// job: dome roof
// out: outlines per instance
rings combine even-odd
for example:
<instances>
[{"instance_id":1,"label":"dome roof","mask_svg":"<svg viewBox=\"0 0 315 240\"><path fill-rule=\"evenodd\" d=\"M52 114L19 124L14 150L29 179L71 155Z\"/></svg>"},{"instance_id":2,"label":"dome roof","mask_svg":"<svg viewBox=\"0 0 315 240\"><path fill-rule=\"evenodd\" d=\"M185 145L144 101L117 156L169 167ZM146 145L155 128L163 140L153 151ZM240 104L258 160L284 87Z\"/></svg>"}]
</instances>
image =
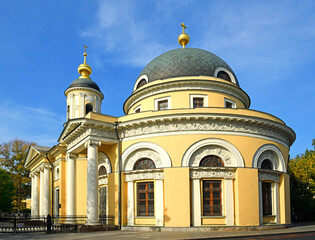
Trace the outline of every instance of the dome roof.
<instances>
[{"instance_id":1,"label":"dome roof","mask_svg":"<svg viewBox=\"0 0 315 240\"><path fill-rule=\"evenodd\" d=\"M94 81L89 78L79 78L75 80L74 80L67 89L66 91L71 88L81 87L86 88L90 88L98 91L101 92L101 91L99 87Z\"/></svg>"},{"instance_id":2,"label":"dome roof","mask_svg":"<svg viewBox=\"0 0 315 240\"><path fill-rule=\"evenodd\" d=\"M143 69L138 78L143 75L146 75L148 78L148 82L152 82L156 80L164 79L169 78L189 76L206 76L215 77L215 70L220 67L222 67L230 71L233 75L235 79L237 85L239 85L236 76L233 71L228 64L224 62L221 58L210 52L201 49L193 48L179 48L167 52L159 56L154 59Z\"/></svg>"}]
</instances>

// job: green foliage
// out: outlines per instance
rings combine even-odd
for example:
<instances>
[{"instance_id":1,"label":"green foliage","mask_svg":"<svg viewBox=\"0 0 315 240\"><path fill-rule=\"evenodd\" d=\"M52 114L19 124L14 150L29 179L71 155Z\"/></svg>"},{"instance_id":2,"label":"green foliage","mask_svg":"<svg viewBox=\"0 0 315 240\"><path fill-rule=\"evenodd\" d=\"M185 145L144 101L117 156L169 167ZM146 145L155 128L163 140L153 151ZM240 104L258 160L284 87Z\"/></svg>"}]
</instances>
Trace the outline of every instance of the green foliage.
<instances>
[{"instance_id":1,"label":"green foliage","mask_svg":"<svg viewBox=\"0 0 315 240\"><path fill-rule=\"evenodd\" d=\"M10 212L12 208L13 197L14 191L14 185L10 177L10 176L5 170L1 169L0 170L0 212Z\"/></svg>"},{"instance_id":2,"label":"green foliage","mask_svg":"<svg viewBox=\"0 0 315 240\"><path fill-rule=\"evenodd\" d=\"M291 191L291 198L292 220L295 221L299 221L314 220L315 212L315 140L314 138L313 143L314 150L306 150L304 154L293 159L289 163L289 168Z\"/></svg>"},{"instance_id":3,"label":"green foliage","mask_svg":"<svg viewBox=\"0 0 315 240\"><path fill-rule=\"evenodd\" d=\"M15 212L20 212L25 208L25 204L22 202L25 198L28 193L29 193L30 185L29 171L24 167L25 160L29 146L35 143L31 143L23 140L15 139L8 142L3 143L0 147L0 167L9 173L11 177L11 179L14 184L13 210Z\"/></svg>"}]
</instances>

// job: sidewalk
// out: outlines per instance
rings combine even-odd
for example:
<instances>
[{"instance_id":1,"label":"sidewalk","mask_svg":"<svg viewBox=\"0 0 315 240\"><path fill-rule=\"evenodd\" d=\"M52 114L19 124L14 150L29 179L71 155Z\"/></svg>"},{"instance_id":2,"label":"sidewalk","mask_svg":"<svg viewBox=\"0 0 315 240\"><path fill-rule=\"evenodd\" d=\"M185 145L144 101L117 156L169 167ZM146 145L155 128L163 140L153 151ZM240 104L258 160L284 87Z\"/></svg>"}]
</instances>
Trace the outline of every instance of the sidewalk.
<instances>
[{"instance_id":1,"label":"sidewalk","mask_svg":"<svg viewBox=\"0 0 315 240\"><path fill-rule=\"evenodd\" d=\"M152 240L165 239L175 240L180 239L218 239L227 238L250 237L255 237L272 235L279 234L289 234L300 233L315 232L315 222L307 223L295 225L289 228L279 229L263 231L234 231L228 232L224 231L206 232L186 232L182 231L172 232L148 232L114 231L101 232L79 233L62 233L54 234L36 233L14 234L0 234L0 239L25 239L29 240L34 239L51 239L80 240L87 239L91 240L98 239L142 239L140 240L148 239Z\"/></svg>"}]
</instances>

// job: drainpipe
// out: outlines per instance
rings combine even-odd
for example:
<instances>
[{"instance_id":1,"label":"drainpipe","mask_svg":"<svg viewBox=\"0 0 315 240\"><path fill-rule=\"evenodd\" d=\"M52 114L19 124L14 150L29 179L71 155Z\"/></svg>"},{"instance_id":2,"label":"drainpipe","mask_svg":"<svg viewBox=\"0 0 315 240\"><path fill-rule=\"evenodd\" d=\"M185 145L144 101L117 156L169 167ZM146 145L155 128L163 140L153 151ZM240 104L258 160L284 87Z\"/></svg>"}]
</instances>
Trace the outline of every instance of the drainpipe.
<instances>
[{"instance_id":1,"label":"drainpipe","mask_svg":"<svg viewBox=\"0 0 315 240\"><path fill-rule=\"evenodd\" d=\"M122 166L121 161L121 142L118 133L118 122L114 122L114 128L118 142L118 166L119 164L118 175L119 180L118 183L118 219L119 229L121 229L121 164Z\"/></svg>"},{"instance_id":2,"label":"drainpipe","mask_svg":"<svg viewBox=\"0 0 315 240\"><path fill-rule=\"evenodd\" d=\"M52 193L51 197L52 197L51 201L52 209L52 213L51 215L53 218L54 214L54 185L53 187L54 183L54 167L52 163L48 157L48 153L46 151L45 156L46 158L49 162L52 167L52 188L51 186Z\"/></svg>"}]
</instances>

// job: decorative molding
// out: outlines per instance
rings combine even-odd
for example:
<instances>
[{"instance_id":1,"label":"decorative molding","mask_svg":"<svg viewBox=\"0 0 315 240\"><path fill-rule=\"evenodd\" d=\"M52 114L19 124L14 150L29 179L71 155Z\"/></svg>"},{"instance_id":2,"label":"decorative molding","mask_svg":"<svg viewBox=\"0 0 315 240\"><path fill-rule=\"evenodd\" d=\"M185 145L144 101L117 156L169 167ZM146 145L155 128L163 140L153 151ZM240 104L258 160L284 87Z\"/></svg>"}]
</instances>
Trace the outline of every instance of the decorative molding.
<instances>
[{"instance_id":1,"label":"decorative molding","mask_svg":"<svg viewBox=\"0 0 315 240\"><path fill-rule=\"evenodd\" d=\"M154 118L144 119L120 124L121 128L120 134L120 138L127 138L152 134L156 134L169 133L199 131L202 135L202 132L217 132L218 134L223 133L234 133L249 134L259 136L264 136L278 140L287 146L289 146L295 141L295 135L292 129L289 128L283 124L251 117L230 115L200 114L196 115L196 114L187 115L186 113L181 115L176 115L168 116L166 115Z\"/></svg>"},{"instance_id":2,"label":"decorative molding","mask_svg":"<svg viewBox=\"0 0 315 240\"><path fill-rule=\"evenodd\" d=\"M98 169L102 166L104 166L108 175L110 173L112 172L112 169L110 161L106 154L105 154L102 152L98 152Z\"/></svg>"},{"instance_id":3,"label":"decorative molding","mask_svg":"<svg viewBox=\"0 0 315 240\"><path fill-rule=\"evenodd\" d=\"M103 177L99 177L98 179L98 183L99 187L101 185L107 185L108 184L108 180L107 176L101 176Z\"/></svg>"},{"instance_id":4,"label":"decorative molding","mask_svg":"<svg viewBox=\"0 0 315 240\"><path fill-rule=\"evenodd\" d=\"M235 97L241 101L245 104L246 108L248 108L250 104L250 100L248 96L242 89L237 86L233 84L224 83L213 80L191 79L187 79L185 80L180 80L168 82L164 82L144 88L134 92L125 102L124 107L124 112L127 113L133 105L137 104L139 101L144 99L153 95L177 91L190 91L194 90L203 91L219 92L227 94Z\"/></svg>"},{"instance_id":5,"label":"decorative molding","mask_svg":"<svg viewBox=\"0 0 315 240\"><path fill-rule=\"evenodd\" d=\"M156 180L160 180L164 179L164 174L163 170L153 169L155 170L142 170L126 172L125 179L126 182L128 182L140 180L146 180L151 179Z\"/></svg>"},{"instance_id":6,"label":"decorative molding","mask_svg":"<svg viewBox=\"0 0 315 240\"><path fill-rule=\"evenodd\" d=\"M163 148L158 145L154 143L148 142L139 142L130 146L123 152L122 157L122 170L124 171L133 170L134 163L139 159L142 158L147 157L153 160L155 163L156 168L161 168L170 167L172 166L171 161L171 160L168 154Z\"/></svg>"},{"instance_id":7,"label":"decorative molding","mask_svg":"<svg viewBox=\"0 0 315 240\"><path fill-rule=\"evenodd\" d=\"M66 160L71 159L72 159L76 160L78 156L77 154L74 154L70 152L67 152L66 156Z\"/></svg>"},{"instance_id":8,"label":"decorative molding","mask_svg":"<svg viewBox=\"0 0 315 240\"><path fill-rule=\"evenodd\" d=\"M232 168L227 169L223 168L192 168L190 172L190 175L191 179L211 178L217 178L230 179L234 179L235 177L235 169L230 169Z\"/></svg>"},{"instance_id":9,"label":"decorative molding","mask_svg":"<svg viewBox=\"0 0 315 240\"><path fill-rule=\"evenodd\" d=\"M264 170L266 171L260 170L259 171L259 181L267 181L280 182L280 175L279 173L275 173L270 171L271 172Z\"/></svg>"},{"instance_id":10,"label":"decorative molding","mask_svg":"<svg viewBox=\"0 0 315 240\"><path fill-rule=\"evenodd\" d=\"M221 157L224 162L224 166L233 167L244 167L244 161L238 149L232 144L225 140L214 138L205 139L196 142L189 147L184 154L182 160L182 167L190 167L188 166L199 167L200 160L207 155L215 155Z\"/></svg>"},{"instance_id":11,"label":"decorative molding","mask_svg":"<svg viewBox=\"0 0 315 240\"><path fill-rule=\"evenodd\" d=\"M278 171L285 172L286 172L284 157L283 157L282 153L278 147L272 144L265 144L258 149L255 154L252 161L252 167L255 168L261 168L261 164L263 160L268 159L272 161L273 165L273 169Z\"/></svg>"}]
</instances>

